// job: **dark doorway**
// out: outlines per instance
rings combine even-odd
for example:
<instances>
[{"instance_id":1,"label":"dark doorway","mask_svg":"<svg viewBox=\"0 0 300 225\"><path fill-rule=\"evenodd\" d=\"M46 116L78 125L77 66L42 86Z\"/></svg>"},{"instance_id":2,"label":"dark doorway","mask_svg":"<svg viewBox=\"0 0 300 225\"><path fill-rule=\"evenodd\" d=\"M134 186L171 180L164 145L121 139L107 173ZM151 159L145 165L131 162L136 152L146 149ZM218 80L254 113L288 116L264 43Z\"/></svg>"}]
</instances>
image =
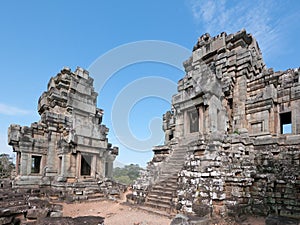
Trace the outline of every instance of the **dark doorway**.
<instances>
[{"instance_id":1,"label":"dark doorway","mask_svg":"<svg viewBox=\"0 0 300 225\"><path fill-rule=\"evenodd\" d=\"M108 173L109 165L107 161L105 164L105 177L108 177Z\"/></svg>"},{"instance_id":2,"label":"dark doorway","mask_svg":"<svg viewBox=\"0 0 300 225\"><path fill-rule=\"evenodd\" d=\"M40 173L41 157L42 156L32 156L31 171L31 173Z\"/></svg>"},{"instance_id":3,"label":"dark doorway","mask_svg":"<svg viewBox=\"0 0 300 225\"><path fill-rule=\"evenodd\" d=\"M198 111L197 110L189 112L190 128L190 133L198 132L199 130L199 118Z\"/></svg>"},{"instance_id":4,"label":"dark doorway","mask_svg":"<svg viewBox=\"0 0 300 225\"><path fill-rule=\"evenodd\" d=\"M91 161L92 157L88 155L82 155L81 158L81 175L84 176L90 176L91 174Z\"/></svg>"}]
</instances>

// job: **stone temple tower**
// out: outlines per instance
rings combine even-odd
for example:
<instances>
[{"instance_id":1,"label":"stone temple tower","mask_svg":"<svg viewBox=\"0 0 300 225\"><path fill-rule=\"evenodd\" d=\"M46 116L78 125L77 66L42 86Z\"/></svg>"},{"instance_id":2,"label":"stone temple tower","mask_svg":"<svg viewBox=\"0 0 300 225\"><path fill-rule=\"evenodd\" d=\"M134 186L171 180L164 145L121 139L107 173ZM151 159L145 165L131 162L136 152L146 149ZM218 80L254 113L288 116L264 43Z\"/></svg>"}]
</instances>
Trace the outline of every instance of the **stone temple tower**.
<instances>
[{"instance_id":1,"label":"stone temple tower","mask_svg":"<svg viewBox=\"0 0 300 225\"><path fill-rule=\"evenodd\" d=\"M253 36L245 31L245 29L233 34L222 33L212 38L208 33L201 36L194 47L190 57L183 64L185 71L183 78L178 81L178 92L172 96L172 109L163 116L163 129L165 133L165 141L164 145L154 147L154 157L149 164L148 171L149 176L136 185L136 198L144 197L137 202L144 202L145 207L164 209L170 211L189 213L203 216L215 214L226 215L239 215L245 213L264 215L274 214L285 216L300 218L300 169L300 80L299 69L289 69L285 71L275 71L266 67L258 44Z\"/></svg>"},{"instance_id":2,"label":"stone temple tower","mask_svg":"<svg viewBox=\"0 0 300 225\"><path fill-rule=\"evenodd\" d=\"M78 67L74 73L68 68L63 68L56 76L51 78L48 84L47 91L42 94L38 101L38 111L41 117L40 121L32 123L30 127L17 125L11 125L8 130L8 143L13 147L13 151L17 153L16 162L16 169L17 175L14 182L14 186L19 187L31 188L43 186L59 187L62 188L70 186L74 187L79 184L83 187L91 185L88 181L96 184L100 179L112 177L113 162L118 154L118 147L112 147L107 138L108 128L102 122L103 110L96 107L97 97L98 94L94 91L93 80L89 75L88 71Z\"/></svg>"}]
</instances>

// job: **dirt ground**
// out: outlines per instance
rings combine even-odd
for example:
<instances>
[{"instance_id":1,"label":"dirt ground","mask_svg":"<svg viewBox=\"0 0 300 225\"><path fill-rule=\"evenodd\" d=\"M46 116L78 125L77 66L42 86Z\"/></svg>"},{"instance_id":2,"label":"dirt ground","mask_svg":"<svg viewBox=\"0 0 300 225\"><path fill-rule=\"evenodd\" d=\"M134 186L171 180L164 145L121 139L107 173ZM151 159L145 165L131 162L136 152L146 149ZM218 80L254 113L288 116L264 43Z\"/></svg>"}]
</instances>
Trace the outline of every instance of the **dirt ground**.
<instances>
[{"instance_id":1,"label":"dirt ground","mask_svg":"<svg viewBox=\"0 0 300 225\"><path fill-rule=\"evenodd\" d=\"M83 216L100 216L105 217L105 225L170 225L171 220L165 217L160 216L145 212L129 206L121 204L120 202L106 201L89 202L69 204L63 203L63 215L72 217Z\"/></svg>"},{"instance_id":2,"label":"dirt ground","mask_svg":"<svg viewBox=\"0 0 300 225\"><path fill-rule=\"evenodd\" d=\"M100 216L105 217L105 225L168 225L171 223L171 219L161 216L146 212L130 206L122 204L119 202L104 200L104 201L76 203L70 204L63 203L63 215L72 217L83 216ZM214 222L213 225L225 225L229 224L231 225L235 224L246 225L265 225L265 219L260 217L250 217L246 220L241 223L234 223L222 221Z\"/></svg>"}]
</instances>

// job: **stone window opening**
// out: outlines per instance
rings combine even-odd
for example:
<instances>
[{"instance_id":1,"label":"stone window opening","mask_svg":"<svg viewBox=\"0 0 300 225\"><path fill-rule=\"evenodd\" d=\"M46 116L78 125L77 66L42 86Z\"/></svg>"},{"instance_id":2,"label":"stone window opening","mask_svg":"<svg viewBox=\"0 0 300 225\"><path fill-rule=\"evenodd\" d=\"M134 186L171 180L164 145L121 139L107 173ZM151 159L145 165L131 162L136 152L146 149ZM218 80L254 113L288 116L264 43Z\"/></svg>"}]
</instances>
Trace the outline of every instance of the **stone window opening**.
<instances>
[{"instance_id":1,"label":"stone window opening","mask_svg":"<svg viewBox=\"0 0 300 225\"><path fill-rule=\"evenodd\" d=\"M81 158L81 176L91 176L91 161L92 157L87 155L82 155Z\"/></svg>"},{"instance_id":2,"label":"stone window opening","mask_svg":"<svg viewBox=\"0 0 300 225\"><path fill-rule=\"evenodd\" d=\"M280 124L281 134L291 134L292 132L292 116L291 112L287 112L285 113L281 113L280 116Z\"/></svg>"},{"instance_id":3,"label":"stone window opening","mask_svg":"<svg viewBox=\"0 0 300 225\"><path fill-rule=\"evenodd\" d=\"M40 173L41 157L42 156L32 156L31 171L31 173Z\"/></svg>"}]
</instances>

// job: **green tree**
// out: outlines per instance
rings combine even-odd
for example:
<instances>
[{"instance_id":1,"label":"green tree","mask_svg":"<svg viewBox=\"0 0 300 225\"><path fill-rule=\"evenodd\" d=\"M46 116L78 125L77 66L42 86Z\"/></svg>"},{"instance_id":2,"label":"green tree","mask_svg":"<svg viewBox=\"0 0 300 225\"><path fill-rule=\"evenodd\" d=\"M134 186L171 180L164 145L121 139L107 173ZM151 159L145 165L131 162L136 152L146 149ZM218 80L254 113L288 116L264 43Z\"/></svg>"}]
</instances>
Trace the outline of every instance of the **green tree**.
<instances>
[{"instance_id":1,"label":"green tree","mask_svg":"<svg viewBox=\"0 0 300 225\"><path fill-rule=\"evenodd\" d=\"M0 155L0 178L6 178L10 176L13 169L14 169L14 165L12 161L12 158L7 154L3 153L1 154Z\"/></svg>"},{"instance_id":2,"label":"green tree","mask_svg":"<svg viewBox=\"0 0 300 225\"><path fill-rule=\"evenodd\" d=\"M113 175L114 179L118 182L123 183L129 185L133 183L139 176L140 172L143 169L137 164L129 164L131 165L127 165L123 168L118 167L114 168Z\"/></svg>"}]
</instances>

